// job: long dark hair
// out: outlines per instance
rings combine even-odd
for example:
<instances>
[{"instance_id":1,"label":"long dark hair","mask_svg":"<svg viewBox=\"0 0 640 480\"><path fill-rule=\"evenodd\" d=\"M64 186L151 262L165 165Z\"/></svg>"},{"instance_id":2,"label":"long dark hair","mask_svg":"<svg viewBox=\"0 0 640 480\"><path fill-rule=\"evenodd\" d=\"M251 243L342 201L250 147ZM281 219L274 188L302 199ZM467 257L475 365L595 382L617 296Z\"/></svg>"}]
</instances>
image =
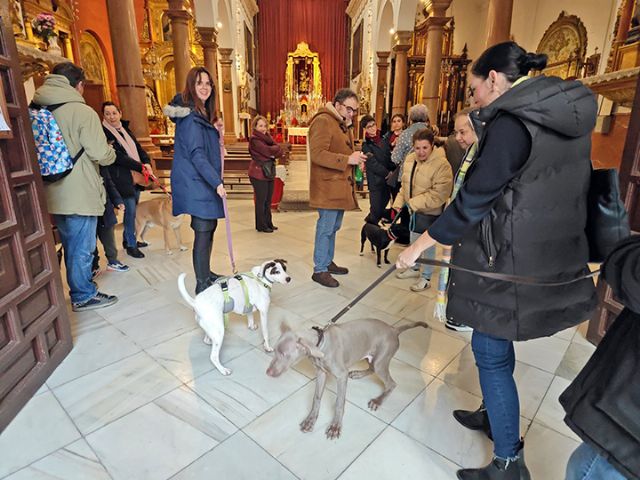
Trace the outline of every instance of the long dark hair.
<instances>
[{"instance_id":1,"label":"long dark hair","mask_svg":"<svg viewBox=\"0 0 640 480\"><path fill-rule=\"evenodd\" d=\"M547 64L547 54L528 53L516 43L512 41L507 42L500 43L486 49L474 63L472 66L471 72L478 77L487 78L491 70L504 74L509 82L513 83L518 79L528 74L531 69L540 70L545 68Z\"/></svg>"},{"instance_id":2,"label":"long dark hair","mask_svg":"<svg viewBox=\"0 0 640 480\"><path fill-rule=\"evenodd\" d=\"M182 99L185 104L193 104L196 111L209 120L210 124L214 124L216 118L215 105L215 88L213 78L206 68L202 67L192 67L187 75L184 91L182 93ZM211 84L211 94L208 99L204 102L199 98L196 92L196 85L203 74L207 75Z\"/></svg>"}]
</instances>

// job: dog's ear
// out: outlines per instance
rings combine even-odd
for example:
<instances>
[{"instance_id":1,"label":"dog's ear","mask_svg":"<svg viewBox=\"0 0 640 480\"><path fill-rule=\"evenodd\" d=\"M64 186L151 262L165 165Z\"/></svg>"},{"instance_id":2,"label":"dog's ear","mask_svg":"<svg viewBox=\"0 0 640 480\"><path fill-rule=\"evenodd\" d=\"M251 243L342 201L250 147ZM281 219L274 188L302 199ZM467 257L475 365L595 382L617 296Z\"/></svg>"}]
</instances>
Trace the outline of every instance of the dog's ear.
<instances>
[{"instance_id":1,"label":"dog's ear","mask_svg":"<svg viewBox=\"0 0 640 480\"><path fill-rule=\"evenodd\" d=\"M289 325L284 320L280 325L280 330L282 334L283 334L292 330L291 329Z\"/></svg>"},{"instance_id":2,"label":"dog's ear","mask_svg":"<svg viewBox=\"0 0 640 480\"><path fill-rule=\"evenodd\" d=\"M324 358L324 353L314 345L311 344L302 338L298 338L297 342L304 351L308 356L321 359Z\"/></svg>"},{"instance_id":3,"label":"dog's ear","mask_svg":"<svg viewBox=\"0 0 640 480\"><path fill-rule=\"evenodd\" d=\"M275 266L276 265L274 261L271 261L264 264L262 271L262 277L265 277L266 273L267 270Z\"/></svg>"},{"instance_id":4,"label":"dog's ear","mask_svg":"<svg viewBox=\"0 0 640 480\"><path fill-rule=\"evenodd\" d=\"M287 270L287 261L284 259L274 259L274 262L280 263L282 266L284 271L286 272Z\"/></svg>"}]
</instances>

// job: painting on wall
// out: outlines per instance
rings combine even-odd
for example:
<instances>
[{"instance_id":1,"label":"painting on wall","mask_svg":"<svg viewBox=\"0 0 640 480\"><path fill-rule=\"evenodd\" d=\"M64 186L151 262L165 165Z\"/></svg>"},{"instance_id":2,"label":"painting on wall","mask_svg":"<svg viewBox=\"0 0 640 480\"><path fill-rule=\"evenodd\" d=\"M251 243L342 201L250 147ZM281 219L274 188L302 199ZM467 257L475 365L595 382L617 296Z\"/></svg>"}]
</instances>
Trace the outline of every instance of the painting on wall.
<instances>
[{"instance_id":1,"label":"painting on wall","mask_svg":"<svg viewBox=\"0 0 640 480\"><path fill-rule=\"evenodd\" d=\"M355 77L361 73L362 61L362 48L363 36L362 21L355 31L353 36L352 43L352 53L351 74L351 78Z\"/></svg>"},{"instance_id":2,"label":"painting on wall","mask_svg":"<svg viewBox=\"0 0 640 480\"><path fill-rule=\"evenodd\" d=\"M244 27L245 33L245 49L246 69L247 73L252 76L254 75L254 66L253 43L253 37L251 32L245 23Z\"/></svg>"}]
</instances>

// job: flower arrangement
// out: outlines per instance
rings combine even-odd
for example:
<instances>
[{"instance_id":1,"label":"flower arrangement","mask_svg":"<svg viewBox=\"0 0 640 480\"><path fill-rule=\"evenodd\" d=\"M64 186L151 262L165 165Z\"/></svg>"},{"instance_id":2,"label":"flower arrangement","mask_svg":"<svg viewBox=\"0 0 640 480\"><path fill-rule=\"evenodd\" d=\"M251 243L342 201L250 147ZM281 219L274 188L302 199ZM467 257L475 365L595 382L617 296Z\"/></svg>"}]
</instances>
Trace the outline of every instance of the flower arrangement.
<instances>
[{"instance_id":1,"label":"flower arrangement","mask_svg":"<svg viewBox=\"0 0 640 480\"><path fill-rule=\"evenodd\" d=\"M32 25L34 33L40 37L46 42L47 42L49 38L56 36L54 29L56 23L55 18L52 14L46 13L39 13L32 21Z\"/></svg>"}]
</instances>

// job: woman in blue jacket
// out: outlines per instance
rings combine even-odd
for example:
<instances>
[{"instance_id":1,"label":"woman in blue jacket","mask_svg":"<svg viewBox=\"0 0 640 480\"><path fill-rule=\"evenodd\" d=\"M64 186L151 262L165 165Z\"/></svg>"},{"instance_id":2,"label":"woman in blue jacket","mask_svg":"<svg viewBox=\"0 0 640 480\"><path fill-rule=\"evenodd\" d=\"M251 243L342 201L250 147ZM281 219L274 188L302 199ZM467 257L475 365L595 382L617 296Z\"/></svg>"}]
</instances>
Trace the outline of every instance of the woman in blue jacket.
<instances>
[{"instance_id":1,"label":"woman in blue jacket","mask_svg":"<svg viewBox=\"0 0 640 480\"><path fill-rule=\"evenodd\" d=\"M176 124L174 155L171 172L171 181L174 215L187 214L191 215L191 227L194 231L193 263L197 282L196 295L213 283L218 276L210 271L210 260L213 242L213 235L217 226L217 219L225 217L222 200L226 195L222 180L220 141L218 130L214 127L215 117L213 82L210 73L203 67L194 67L188 72L185 88L181 94L177 94L164 111Z\"/></svg>"}]
</instances>

